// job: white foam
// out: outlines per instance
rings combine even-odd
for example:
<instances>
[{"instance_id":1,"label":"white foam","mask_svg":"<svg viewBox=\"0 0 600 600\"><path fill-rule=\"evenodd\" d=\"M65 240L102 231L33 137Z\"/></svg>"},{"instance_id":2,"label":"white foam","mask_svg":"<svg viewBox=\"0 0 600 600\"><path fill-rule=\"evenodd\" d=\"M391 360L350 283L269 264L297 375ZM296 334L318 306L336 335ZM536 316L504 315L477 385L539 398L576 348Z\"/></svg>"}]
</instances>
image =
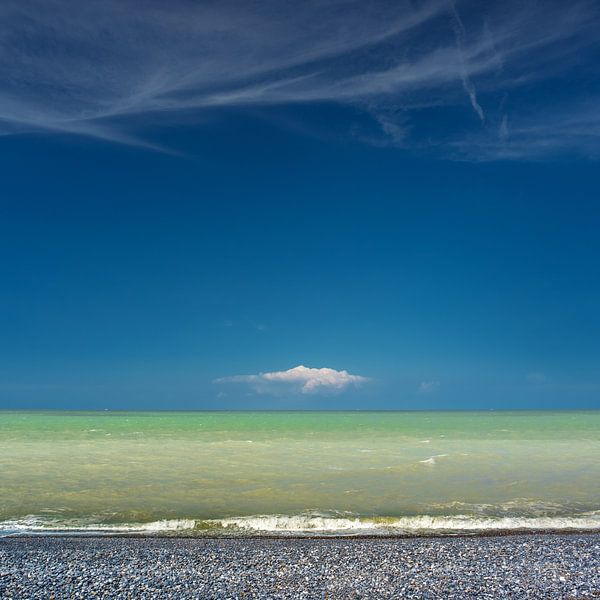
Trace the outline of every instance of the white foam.
<instances>
[{"instance_id":1,"label":"white foam","mask_svg":"<svg viewBox=\"0 0 600 600\"><path fill-rule=\"evenodd\" d=\"M402 534L436 532L461 532L527 530L600 530L600 511L573 517L475 517L468 515L444 516L410 516L394 518L376 518L372 519L328 517L309 515L269 515L233 518L220 520L221 525L226 528L233 527L246 531L277 533L345 533Z\"/></svg>"},{"instance_id":2,"label":"white foam","mask_svg":"<svg viewBox=\"0 0 600 600\"><path fill-rule=\"evenodd\" d=\"M109 535L130 533L147 534L156 534L178 532L195 532L199 535L208 528L213 534L222 531L226 533L258 534L343 535L389 535L499 531L538 530L595 530L600 531L600 510L572 516L553 516L523 517L505 516L499 517L466 515L442 516L422 515L416 516L363 518L348 516L331 516L307 513L296 515L260 515L198 521L194 519L167 519L144 523L102 524L84 523L31 516L20 519L0 522L0 536L25 534L80 533Z\"/></svg>"},{"instance_id":3,"label":"white foam","mask_svg":"<svg viewBox=\"0 0 600 600\"><path fill-rule=\"evenodd\" d=\"M447 454L439 454L431 457L427 459L418 461L420 462L420 463L428 465L435 465L436 463L436 459L448 456Z\"/></svg>"},{"instance_id":4,"label":"white foam","mask_svg":"<svg viewBox=\"0 0 600 600\"><path fill-rule=\"evenodd\" d=\"M144 523L120 524L86 523L69 520L50 519L33 516L29 516L22 519L0 521L0 533L45 533L60 532L117 533L155 533L188 530L196 528L196 521L191 519L168 519Z\"/></svg>"}]
</instances>

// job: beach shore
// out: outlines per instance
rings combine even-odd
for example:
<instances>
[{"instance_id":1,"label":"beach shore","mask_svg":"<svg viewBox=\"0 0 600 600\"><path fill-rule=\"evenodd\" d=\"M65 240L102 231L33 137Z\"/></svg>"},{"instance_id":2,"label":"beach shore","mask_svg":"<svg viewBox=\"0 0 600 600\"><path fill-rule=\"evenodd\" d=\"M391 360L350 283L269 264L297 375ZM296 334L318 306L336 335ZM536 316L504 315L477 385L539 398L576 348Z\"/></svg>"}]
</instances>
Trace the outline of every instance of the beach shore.
<instances>
[{"instance_id":1,"label":"beach shore","mask_svg":"<svg viewBox=\"0 0 600 600\"><path fill-rule=\"evenodd\" d=\"M495 598L567 598L600 597L600 534L531 534L503 536L394 539L222 539L54 537L8 538L0 539L0 598L33 598L216 598Z\"/></svg>"}]
</instances>

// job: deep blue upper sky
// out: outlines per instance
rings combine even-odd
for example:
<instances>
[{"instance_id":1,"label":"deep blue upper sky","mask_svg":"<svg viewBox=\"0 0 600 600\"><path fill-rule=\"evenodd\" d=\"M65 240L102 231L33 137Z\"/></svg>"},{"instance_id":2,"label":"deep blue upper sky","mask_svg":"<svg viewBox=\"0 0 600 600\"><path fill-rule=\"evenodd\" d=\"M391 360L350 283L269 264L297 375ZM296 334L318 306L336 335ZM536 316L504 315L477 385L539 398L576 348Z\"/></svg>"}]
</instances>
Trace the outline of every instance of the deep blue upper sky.
<instances>
[{"instance_id":1,"label":"deep blue upper sky","mask_svg":"<svg viewBox=\"0 0 600 600\"><path fill-rule=\"evenodd\" d=\"M0 408L383 408L600 408L600 123L596 31L598 12L595 4L529 4L338 2L274 3L134 3L9 2L0 9L0 153ZM287 371L299 365L332 371Z\"/></svg>"}]
</instances>

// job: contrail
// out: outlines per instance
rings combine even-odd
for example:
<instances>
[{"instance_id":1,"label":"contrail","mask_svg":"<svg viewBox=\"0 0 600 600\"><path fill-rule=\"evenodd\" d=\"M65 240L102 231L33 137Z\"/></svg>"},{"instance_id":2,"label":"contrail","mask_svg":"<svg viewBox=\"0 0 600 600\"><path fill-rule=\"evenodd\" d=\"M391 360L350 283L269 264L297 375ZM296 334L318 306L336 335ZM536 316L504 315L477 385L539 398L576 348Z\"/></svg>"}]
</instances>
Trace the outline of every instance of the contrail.
<instances>
[{"instance_id":1,"label":"contrail","mask_svg":"<svg viewBox=\"0 0 600 600\"><path fill-rule=\"evenodd\" d=\"M458 12L454 1L450 0L450 4L452 12L453 27L456 41L456 44L460 60L460 74L463 86L468 95L473 108L483 123L485 120L485 115L483 110L478 101L475 87L468 75L463 51L466 31L463 23Z\"/></svg>"}]
</instances>

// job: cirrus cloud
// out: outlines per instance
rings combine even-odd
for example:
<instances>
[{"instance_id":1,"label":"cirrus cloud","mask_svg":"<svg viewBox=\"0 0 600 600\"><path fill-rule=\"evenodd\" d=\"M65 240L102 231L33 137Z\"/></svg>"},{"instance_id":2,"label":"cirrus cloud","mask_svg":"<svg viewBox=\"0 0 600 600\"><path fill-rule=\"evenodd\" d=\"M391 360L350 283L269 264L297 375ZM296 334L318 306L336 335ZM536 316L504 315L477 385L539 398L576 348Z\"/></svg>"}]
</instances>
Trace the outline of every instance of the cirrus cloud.
<instances>
[{"instance_id":1,"label":"cirrus cloud","mask_svg":"<svg viewBox=\"0 0 600 600\"><path fill-rule=\"evenodd\" d=\"M345 370L338 370L330 368L312 368L301 365L282 371L277 371L248 375L239 375L215 379L213 383L248 383L259 393L277 393L281 391L294 391L306 394L324 392L339 392L349 387L370 381L367 377L351 374Z\"/></svg>"},{"instance_id":2,"label":"cirrus cloud","mask_svg":"<svg viewBox=\"0 0 600 600\"><path fill-rule=\"evenodd\" d=\"M81 4L67 0L4 0L0 5L0 136L35 131L81 135L158 150L166 150L148 137L153 125L209 121L219 109L261 110L274 119L274 107L323 104L351 107L365 131L348 122L348 134L368 142L422 151L434 149L467 160L519 159L569 151L599 157L597 72L599 9L591 0L479 3L468 0L376 0L369 2L350 0L294 2L223 0L219 3L143 0L89 0ZM590 110L581 109L582 100L590 103ZM294 127L306 127L303 117ZM546 92L549 85L561 93ZM314 126L317 136L324 124Z\"/></svg>"}]
</instances>

